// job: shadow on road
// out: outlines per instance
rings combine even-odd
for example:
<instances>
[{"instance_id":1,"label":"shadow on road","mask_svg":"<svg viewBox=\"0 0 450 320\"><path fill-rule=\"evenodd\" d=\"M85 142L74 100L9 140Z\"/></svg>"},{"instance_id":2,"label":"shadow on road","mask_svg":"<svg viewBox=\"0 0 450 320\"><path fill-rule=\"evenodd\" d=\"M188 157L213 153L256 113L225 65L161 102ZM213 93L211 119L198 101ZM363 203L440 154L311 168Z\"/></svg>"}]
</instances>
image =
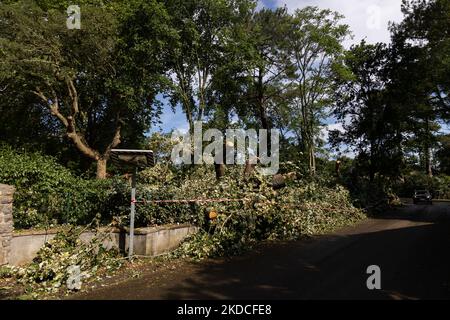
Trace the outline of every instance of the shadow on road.
<instances>
[{"instance_id":1,"label":"shadow on road","mask_svg":"<svg viewBox=\"0 0 450 320\"><path fill-rule=\"evenodd\" d=\"M401 210L390 215L388 221L380 219L361 233L331 236L306 243L294 243L279 245L264 249L261 253L220 263L211 263L202 267L185 280L166 290L163 299L214 299L218 298L231 299L450 299L450 264L449 255L450 243L448 218L429 210L423 214L419 206L410 214ZM374 264L380 266L382 275L382 290L368 291L366 284L368 276L366 272L367 267ZM378 221L388 225L389 230L376 231L379 226Z\"/></svg>"},{"instance_id":2,"label":"shadow on road","mask_svg":"<svg viewBox=\"0 0 450 320\"><path fill-rule=\"evenodd\" d=\"M185 263L169 274L147 274L138 279L133 279L117 285L100 289L78 297L82 299L279 299L450 299L450 227L448 207L439 205L427 206L407 206L377 219L369 219L355 226L344 229L334 234L296 242L267 244L244 256L198 263ZM370 265L378 265L381 269L381 290L368 290L366 284L369 275L365 272Z\"/></svg>"},{"instance_id":3,"label":"shadow on road","mask_svg":"<svg viewBox=\"0 0 450 320\"><path fill-rule=\"evenodd\" d=\"M446 221L450 220L450 202L436 202L432 205L424 204L414 204L410 201L404 201L401 207L391 210L383 214L375 215L370 218L377 219L397 219L420 222L431 222Z\"/></svg>"}]
</instances>

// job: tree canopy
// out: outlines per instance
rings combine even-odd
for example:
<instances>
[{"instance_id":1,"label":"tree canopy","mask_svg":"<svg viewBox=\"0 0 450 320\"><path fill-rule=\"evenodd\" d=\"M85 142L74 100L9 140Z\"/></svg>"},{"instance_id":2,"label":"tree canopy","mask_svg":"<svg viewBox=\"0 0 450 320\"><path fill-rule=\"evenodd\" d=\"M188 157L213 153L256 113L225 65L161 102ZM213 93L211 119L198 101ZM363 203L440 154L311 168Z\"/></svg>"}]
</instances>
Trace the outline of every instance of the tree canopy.
<instances>
[{"instance_id":1,"label":"tree canopy","mask_svg":"<svg viewBox=\"0 0 450 320\"><path fill-rule=\"evenodd\" d=\"M57 156L62 163L81 172L90 172L91 162L96 164L96 177L106 177L106 165L113 147L139 148L149 144L148 133L160 120L164 103L182 112L192 134L194 121L201 121L206 128L280 129L283 159L304 163L312 177L317 173L316 159L327 162L326 149L338 155L342 147L355 153L355 166L372 181L378 176L398 177L414 161L430 176L435 172L446 171L446 138L441 135L441 126L450 121L449 96L449 2L442 0L403 0L404 21L390 26L392 44L362 42L345 51L343 44L352 34L339 12L308 6L289 13L288 8L258 9L255 0L157 0L109 1L83 0L78 3L81 9L81 29L69 29L66 25L70 1L11 0L2 2L0 9L0 102L1 140L17 147L40 150ZM323 140L323 131L331 115L342 124L343 130L331 132L329 141ZM164 134L154 138L159 141Z\"/></svg>"}]
</instances>

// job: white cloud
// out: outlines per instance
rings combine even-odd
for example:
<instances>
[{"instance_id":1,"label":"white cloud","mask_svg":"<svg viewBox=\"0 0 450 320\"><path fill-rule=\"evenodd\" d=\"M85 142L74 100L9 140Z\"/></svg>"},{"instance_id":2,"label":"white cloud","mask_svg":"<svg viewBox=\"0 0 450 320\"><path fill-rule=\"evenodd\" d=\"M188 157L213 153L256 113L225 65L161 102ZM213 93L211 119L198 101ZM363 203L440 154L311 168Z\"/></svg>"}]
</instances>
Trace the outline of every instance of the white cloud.
<instances>
[{"instance_id":1,"label":"white cloud","mask_svg":"<svg viewBox=\"0 0 450 320\"><path fill-rule=\"evenodd\" d=\"M173 130L177 130L180 132L185 133L189 131L189 126L183 113L180 107L178 105L174 114L167 100L160 118L161 124L160 128L165 132Z\"/></svg>"},{"instance_id":2,"label":"white cloud","mask_svg":"<svg viewBox=\"0 0 450 320\"><path fill-rule=\"evenodd\" d=\"M354 36L354 39L345 43L347 47L353 43L357 43L365 38L368 43L383 42L390 43L390 33L388 30L389 21L398 22L402 20L403 16L401 12L401 0L276 0L276 5L279 7L286 5L289 11L292 12L296 9L308 6L316 6L322 9L331 9L345 15L344 23L348 24Z\"/></svg>"},{"instance_id":3,"label":"white cloud","mask_svg":"<svg viewBox=\"0 0 450 320\"><path fill-rule=\"evenodd\" d=\"M330 131L338 130L342 133L346 133L343 127L343 123L339 123L337 122L335 123L331 123L324 125L320 133L320 138L329 143L329 140L329 135ZM353 150L349 149L347 145L341 145L342 148L340 148L339 156L345 156L351 158L355 158L355 153ZM347 125L351 122L351 118L350 117L346 117L344 121L346 126ZM332 153L336 158L337 154L335 150L333 150ZM329 147L331 145L327 144L328 148Z\"/></svg>"},{"instance_id":4,"label":"white cloud","mask_svg":"<svg viewBox=\"0 0 450 320\"><path fill-rule=\"evenodd\" d=\"M343 133L346 131L343 128L343 127L342 123L335 123L333 124L329 124L323 127L321 131L320 136L323 140L328 141L329 137L329 132L335 130L337 130Z\"/></svg>"}]
</instances>

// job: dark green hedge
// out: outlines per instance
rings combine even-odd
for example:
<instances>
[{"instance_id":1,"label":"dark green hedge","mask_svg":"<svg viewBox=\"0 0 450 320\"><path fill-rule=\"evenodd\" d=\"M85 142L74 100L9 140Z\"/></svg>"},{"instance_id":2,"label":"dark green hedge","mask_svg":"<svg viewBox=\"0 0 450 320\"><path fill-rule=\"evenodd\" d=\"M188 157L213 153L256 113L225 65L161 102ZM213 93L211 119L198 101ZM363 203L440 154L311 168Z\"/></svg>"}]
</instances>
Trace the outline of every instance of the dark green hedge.
<instances>
[{"instance_id":1,"label":"dark green hedge","mask_svg":"<svg viewBox=\"0 0 450 320\"><path fill-rule=\"evenodd\" d=\"M90 222L94 217L99 216L105 221L111 220L111 218L125 208L126 196L126 183L117 179L101 180L89 180L80 178L74 175L66 168L56 162L54 158L36 153L31 153L23 151L19 152L7 146L0 146L0 183L14 185L17 190L14 197L14 223L16 228L27 228L69 223L70 224L84 224Z\"/></svg>"}]
</instances>

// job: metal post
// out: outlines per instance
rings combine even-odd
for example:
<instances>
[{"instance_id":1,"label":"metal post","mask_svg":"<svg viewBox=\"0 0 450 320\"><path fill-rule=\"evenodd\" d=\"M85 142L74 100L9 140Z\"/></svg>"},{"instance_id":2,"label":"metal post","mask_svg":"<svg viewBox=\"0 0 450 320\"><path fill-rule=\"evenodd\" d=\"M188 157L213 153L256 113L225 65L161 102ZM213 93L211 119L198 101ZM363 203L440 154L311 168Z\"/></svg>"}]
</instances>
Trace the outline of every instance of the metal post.
<instances>
[{"instance_id":1,"label":"metal post","mask_svg":"<svg viewBox=\"0 0 450 320\"><path fill-rule=\"evenodd\" d=\"M135 168L135 169L132 176L132 180L131 199L131 206L130 225L129 246L129 251L128 256L129 260L131 260L133 255L134 243L134 227L135 213L136 193L136 184L137 168Z\"/></svg>"}]
</instances>

